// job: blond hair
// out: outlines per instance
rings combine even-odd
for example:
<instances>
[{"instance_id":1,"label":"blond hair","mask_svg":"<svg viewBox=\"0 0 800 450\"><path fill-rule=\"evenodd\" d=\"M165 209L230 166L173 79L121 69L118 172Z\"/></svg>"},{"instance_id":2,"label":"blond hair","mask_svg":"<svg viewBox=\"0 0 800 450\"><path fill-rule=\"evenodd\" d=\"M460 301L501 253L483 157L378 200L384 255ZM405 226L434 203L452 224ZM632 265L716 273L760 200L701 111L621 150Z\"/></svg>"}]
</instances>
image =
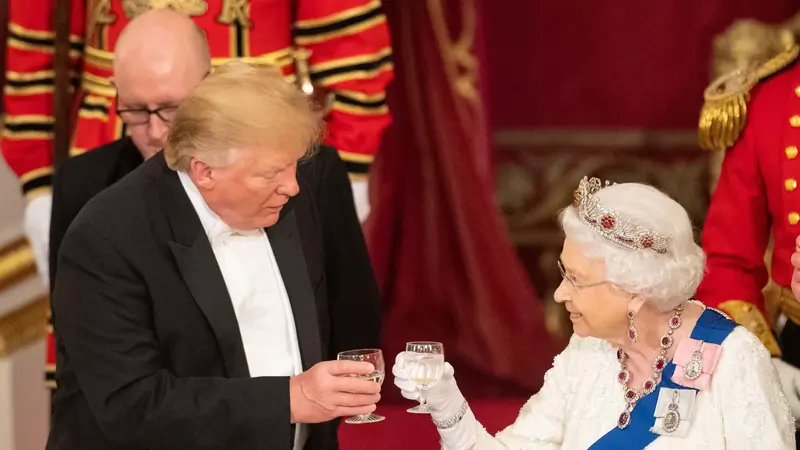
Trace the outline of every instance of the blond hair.
<instances>
[{"instance_id":1,"label":"blond hair","mask_svg":"<svg viewBox=\"0 0 800 450\"><path fill-rule=\"evenodd\" d=\"M220 66L195 88L181 104L174 119L164 150L164 156L169 167L174 170L187 172L192 158L198 158L211 165L223 165L229 163L231 149L255 148L273 151L301 152L310 152L318 145L323 126L322 118L313 106L311 99L283 78L279 72L273 68L233 60Z\"/></svg>"}]
</instances>

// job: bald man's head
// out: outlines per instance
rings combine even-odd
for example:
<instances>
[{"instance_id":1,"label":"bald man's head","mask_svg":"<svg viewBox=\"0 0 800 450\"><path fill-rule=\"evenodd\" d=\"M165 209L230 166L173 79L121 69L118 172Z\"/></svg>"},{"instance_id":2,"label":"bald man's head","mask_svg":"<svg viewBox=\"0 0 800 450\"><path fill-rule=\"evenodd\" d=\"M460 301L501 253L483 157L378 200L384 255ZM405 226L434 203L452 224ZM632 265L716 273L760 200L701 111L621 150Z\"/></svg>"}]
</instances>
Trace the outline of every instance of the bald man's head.
<instances>
[{"instance_id":1,"label":"bald man's head","mask_svg":"<svg viewBox=\"0 0 800 450\"><path fill-rule=\"evenodd\" d=\"M204 34L189 17L170 9L156 9L138 16L128 24L121 34L115 46L114 67L114 80L118 94L118 110L151 110L162 108L160 117L152 113L144 123L144 113L124 113L120 115L127 124L132 138L137 147L147 158L163 147L170 125L171 115L179 104L210 70L210 54Z\"/></svg>"},{"instance_id":2,"label":"bald man's head","mask_svg":"<svg viewBox=\"0 0 800 450\"><path fill-rule=\"evenodd\" d=\"M204 74L209 71L210 61L210 55L205 35L188 16L170 9L154 9L136 17L124 28L115 46L115 60L114 71L124 71L128 63L139 64L142 58L157 61L173 60L177 57L182 58L187 62L196 63L199 71Z\"/></svg>"}]
</instances>

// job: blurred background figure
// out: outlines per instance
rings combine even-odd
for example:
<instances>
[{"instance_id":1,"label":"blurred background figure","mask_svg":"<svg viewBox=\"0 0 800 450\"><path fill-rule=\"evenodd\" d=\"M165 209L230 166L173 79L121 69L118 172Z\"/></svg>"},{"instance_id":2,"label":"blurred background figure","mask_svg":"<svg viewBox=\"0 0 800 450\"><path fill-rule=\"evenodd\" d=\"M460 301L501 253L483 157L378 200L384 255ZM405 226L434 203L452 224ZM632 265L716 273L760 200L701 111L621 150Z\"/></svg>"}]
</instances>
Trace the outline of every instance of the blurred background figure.
<instances>
[{"instance_id":1,"label":"blurred background figure","mask_svg":"<svg viewBox=\"0 0 800 450\"><path fill-rule=\"evenodd\" d=\"M564 347L572 330L562 308L551 299L561 278L556 264L561 240L555 213L571 201L572 187L585 174L607 179L647 182L667 192L687 209L700 237L723 152L707 152L700 149L697 124L708 83L733 69L759 66L785 50L800 4L793 0L772 0L763 2L683 1L644 5L562 4L552 2L455 0L415 2L384 0L381 9L373 10L374 3L348 3L342 11L311 11L295 30L295 43L311 51L311 74L317 88L335 84L342 72L386 86L392 66L395 75L384 100L375 90L363 95L338 92L332 111L365 113L354 117L386 126L385 109L391 110L393 124L385 130L370 175L371 212L363 225L383 297L383 345L387 355L401 351L407 340L441 340L477 417L491 431L512 421L525 398L537 389L554 355ZM52 113L26 107L37 102L24 101L20 110L12 110L13 96L42 94L41 105L52 101L52 65L28 65L52 57L55 24L51 8L38 11L35 23L18 23L9 27L6 134L27 142L52 142ZM187 10L209 37L213 56L229 56L241 51L257 56L259 21L265 4L253 1L170 2ZM2 279L31 284L32 252L22 241L24 209L12 176L7 172L0 188L4 201L5 261L17 261ZM88 69L99 45L108 50L116 37L112 31L139 5L153 1L92 1L101 24L92 38L86 41L83 14L74 14L72 55L85 54ZM399 432L404 422L430 419L403 412L413 404L398 397L384 398L387 420L374 425L340 428L351 448L397 448L384 442L410 438ZM2 295L17 299L0 317L43 314L37 294L21 298L17 282ZM103 95L102 106L84 107L81 112L112 128L114 96ZM391 31L392 64L379 47L352 51L359 43ZM241 14L221 15L223 5L248 5L250 28L242 27ZM418 449L435 448L435 431L422 427ZM335 59L350 69L313 60L320 53L341 52ZM247 45L235 46L242 30L249 30ZM30 332L22 342L37 342L42 332ZM351 158L347 164L354 176L359 158ZM324 106L327 90L318 89L316 96ZM13 152L14 142L9 138L2 151ZM784 177L771 181L784 190ZM82 74L109 76L86 69ZM48 154L48 150L22 153Z\"/></svg>"}]
</instances>

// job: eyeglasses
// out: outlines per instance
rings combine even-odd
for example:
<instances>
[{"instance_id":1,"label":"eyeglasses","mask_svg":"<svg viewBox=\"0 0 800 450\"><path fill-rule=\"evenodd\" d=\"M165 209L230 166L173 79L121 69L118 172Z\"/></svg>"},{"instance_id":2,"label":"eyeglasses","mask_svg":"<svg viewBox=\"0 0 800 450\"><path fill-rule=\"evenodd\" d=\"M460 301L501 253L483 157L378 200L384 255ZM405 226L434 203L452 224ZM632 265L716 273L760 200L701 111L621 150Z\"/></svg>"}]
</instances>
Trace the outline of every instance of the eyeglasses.
<instances>
[{"instance_id":1,"label":"eyeglasses","mask_svg":"<svg viewBox=\"0 0 800 450\"><path fill-rule=\"evenodd\" d=\"M129 125L140 125L148 123L150 120L150 116L154 114L166 123L171 123L174 119L176 113L178 109L178 105L168 105L153 109L144 108L126 109L116 109L117 114L121 118L123 122ZM118 104L119 100L117 96L116 103Z\"/></svg>"},{"instance_id":2,"label":"eyeglasses","mask_svg":"<svg viewBox=\"0 0 800 450\"><path fill-rule=\"evenodd\" d=\"M602 281L586 284L579 284L575 282L572 278L568 277L565 269L560 259L557 263L560 272L563 279L567 281L573 288L576 292L580 290L597 286L608 283L608 281Z\"/></svg>"},{"instance_id":3,"label":"eyeglasses","mask_svg":"<svg viewBox=\"0 0 800 450\"><path fill-rule=\"evenodd\" d=\"M123 122L129 125L140 125L148 123L152 114L154 114L166 123L170 123L173 121L178 108L177 106L166 106L153 109L142 108L140 109L117 109L116 111Z\"/></svg>"}]
</instances>

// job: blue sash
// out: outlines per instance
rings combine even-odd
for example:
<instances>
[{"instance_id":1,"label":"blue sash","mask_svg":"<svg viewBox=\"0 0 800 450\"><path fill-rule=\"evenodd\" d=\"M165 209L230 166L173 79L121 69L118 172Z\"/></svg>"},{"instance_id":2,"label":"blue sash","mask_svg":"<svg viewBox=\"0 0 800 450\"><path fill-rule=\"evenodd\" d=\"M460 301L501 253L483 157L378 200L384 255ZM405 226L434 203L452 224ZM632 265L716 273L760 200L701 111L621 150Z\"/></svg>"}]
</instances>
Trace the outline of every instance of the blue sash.
<instances>
[{"instance_id":1,"label":"blue sash","mask_svg":"<svg viewBox=\"0 0 800 450\"><path fill-rule=\"evenodd\" d=\"M631 412L630 424L624 429L620 429L616 426L593 444L589 450L608 450L643 449L660 436L650 431L655 421L654 415L658 397L658 392L661 388L678 389L691 389L672 382L671 378L676 368L675 363L671 362L664 369L659 383L653 391L639 400ZM714 310L707 308L700 316L691 334L691 338L700 341L713 344L721 345L737 324Z\"/></svg>"}]
</instances>

